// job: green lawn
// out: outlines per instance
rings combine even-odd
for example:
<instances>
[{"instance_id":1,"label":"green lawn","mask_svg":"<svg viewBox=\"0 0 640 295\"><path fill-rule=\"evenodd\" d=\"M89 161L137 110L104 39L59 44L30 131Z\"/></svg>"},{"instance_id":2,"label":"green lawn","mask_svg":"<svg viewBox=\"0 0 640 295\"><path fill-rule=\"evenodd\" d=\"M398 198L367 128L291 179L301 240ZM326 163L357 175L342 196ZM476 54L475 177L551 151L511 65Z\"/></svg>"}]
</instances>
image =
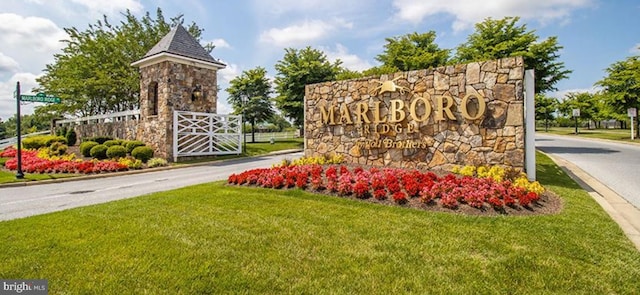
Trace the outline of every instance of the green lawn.
<instances>
[{"instance_id":1,"label":"green lawn","mask_svg":"<svg viewBox=\"0 0 640 295\"><path fill-rule=\"evenodd\" d=\"M542 183L563 197L565 210L557 215L525 217L473 217L393 207L307 193L299 190L278 191L265 189L228 187L220 183L205 184L126 200L0 223L0 278L40 278L49 280L50 294L207 294L232 293L353 294L635 294L640 288L640 254L619 228L593 200L545 156L538 154L538 176Z\"/></svg>"},{"instance_id":2,"label":"green lawn","mask_svg":"<svg viewBox=\"0 0 640 295\"><path fill-rule=\"evenodd\" d=\"M579 128L577 136L587 138L592 138L612 140L623 141L631 142L631 135L630 130L620 129L587 129ZM560 135L570 135L575 136L575 128L571 127L553 127L549 129L548 133ZM544 128L539 128L535 131L542 134L547 133ZM634 142L640 143L640 139L635 138Z\"/></svg>"},{"instance_id":3,"label":"green lawn","mask_svg":"<svg viewBox=\"0 0 640 295\"><path fill-rule=\"evenodd\" d=\"M24 175L24 179L16 179L16 172L12 171L0 170L0 184L4 183L23 182L35 181L44 180L64 178L75 177L80 175L74 174L33 174L27 173Z\"/></svg>"}]
</instances>

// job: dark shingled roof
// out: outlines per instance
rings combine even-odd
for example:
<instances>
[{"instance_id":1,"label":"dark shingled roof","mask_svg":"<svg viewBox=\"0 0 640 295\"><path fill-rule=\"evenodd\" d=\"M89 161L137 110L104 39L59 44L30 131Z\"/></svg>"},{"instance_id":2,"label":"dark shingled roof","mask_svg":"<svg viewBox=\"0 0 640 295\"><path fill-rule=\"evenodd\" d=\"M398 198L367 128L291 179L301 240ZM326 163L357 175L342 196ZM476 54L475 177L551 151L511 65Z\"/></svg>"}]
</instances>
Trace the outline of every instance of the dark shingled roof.
<instances>
[{"instance_id":1,"label":"dark shingled roof","mask_svg":"<svg viewBox=\"0 0 640 295\"><path fill-rule=\"evenodd\" d=\"M223 63L213 58L183 26L179 24L175 27L165 36L150 50L149 50L142 59L163 53L168 53L204 61L225 66Z\"/></svg>"}]
</instances>

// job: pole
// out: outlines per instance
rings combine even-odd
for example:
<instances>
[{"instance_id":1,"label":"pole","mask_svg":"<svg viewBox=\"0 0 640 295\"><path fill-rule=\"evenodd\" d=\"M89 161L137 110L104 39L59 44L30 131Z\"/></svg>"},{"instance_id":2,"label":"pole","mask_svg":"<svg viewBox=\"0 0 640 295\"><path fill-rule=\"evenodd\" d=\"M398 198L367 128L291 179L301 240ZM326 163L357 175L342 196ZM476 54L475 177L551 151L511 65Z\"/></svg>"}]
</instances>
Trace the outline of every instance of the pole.
<instances>
[{"instance_id":1,"label":"pole","mask_svg":"<svg viewBox=\"0 0 640 295\"><path fill-rule=\"evenodd\" d=\"M16 179L23 179L24 175L22 169L22 164L21 141L21 108L20 103L21 99L20 86L20 82L17 82L16 87L16 99L17 111L16 115L17 133L17 168Z\"/></svg>"},{"instance_id":2,"label":"pole","mask_svg":"<svg viewBox=\"0 0 640 295\"><path fill-rule=\"evenodd\" d=\"M524 77L525 96L524 107L525 129L525 170L529 181L536 181L536 165L535 142L535 74L534 70L526 70Z\"/></svg>"},{"instance_id":3,"label":"pole","mask_svg":"<svg viewBox=\"0 0 640 295\"><path fill-rule=\"evenodd\" d=\"M246 142L245 125L245 120L244 122L245 112L243 107L242 119L241 117L242 128L243 144L243 152L246 156Z\"/></svg>"},{"instance_id":4,"label":"pole","mask_svg":"<svg viewBox=\"0 0 640 295\"><path fill-rule=\"evenodd\" d=\"M634 140L634 118L633 116L629 117L631 118L631 140Z\"/></svg>"},{"instance_id":5,"label":"pole","mask_svg":"<svg viewBox=\"0 0 640 295\"><path fill-rule=\"evenodd\" d=\"M578 132L578 120L577 116L574 116L575 124L574 122L575 128L575 133L577 136Z\"/></svg>"}]
</instances>

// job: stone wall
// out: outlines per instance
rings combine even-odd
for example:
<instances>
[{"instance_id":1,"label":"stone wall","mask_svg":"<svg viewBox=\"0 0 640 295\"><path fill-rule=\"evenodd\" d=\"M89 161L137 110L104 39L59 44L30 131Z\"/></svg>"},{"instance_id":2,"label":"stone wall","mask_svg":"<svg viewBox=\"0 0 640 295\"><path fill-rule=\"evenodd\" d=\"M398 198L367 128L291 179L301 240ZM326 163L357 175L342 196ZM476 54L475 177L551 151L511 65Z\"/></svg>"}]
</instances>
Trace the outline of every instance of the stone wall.
<instances>
[{"instance_id":1,"label":"stone wall","mask_svg":"<svg viewBox=\"0 0 640 295\"><path fill-rule=\"evenodd\" d=\"M217 71L210 69L200 68L185 64L168 61L158 63L141 68L141 119L138 129L138 139L146 143L153 148L157 156L173 161L173 111L192 111L212 113L216 113L217 97ZM150 103L149 86L156 82L158 86L158 113L153 115ZM204 95L199 99L192 100L192 93L196 84L200 86Z\"/></svg>"},{"instance_id":2,"label":"stone wall","mask_svg":"<svg viewBox=\"0 0 640 295\"><path fill-rule=\"evenodd\" d=\"M481 164L510 166L522 170L524 165L524 136L523 89L524 63L521 57L502 59L384 75L375 77L306 85L305 104L305 156L342 155L348 163L377 166L386 166L425 169L451 169L452 165Z\"/></svg>"},{"instance_id":3,"label":"stone wall","mask_svg":"<svg viewBox=\"0 0 640 295\"><path fill-rule=\"evenodd\" d=\"M100 136L109 136L115 138L129 140L134 140L138 138L138 129L139 121L135 120L128 120L130 121L109 122L89 124L73 125L72 126L77 135L78 140L89 137ZM56 130L54 130L54 135Z\"/></svg>"}]
</instances>

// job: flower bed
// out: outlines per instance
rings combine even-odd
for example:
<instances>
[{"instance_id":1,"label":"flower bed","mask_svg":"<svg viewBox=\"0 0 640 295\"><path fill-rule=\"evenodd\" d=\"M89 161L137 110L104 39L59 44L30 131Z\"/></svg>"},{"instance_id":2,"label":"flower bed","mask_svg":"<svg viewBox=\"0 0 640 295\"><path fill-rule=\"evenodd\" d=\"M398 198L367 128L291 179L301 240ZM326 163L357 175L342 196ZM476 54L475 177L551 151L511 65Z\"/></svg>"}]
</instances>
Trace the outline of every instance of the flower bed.
<instances>
[{"instance_id":1,"label":"flower bed","mask_svg":"<svg viewBox=\"0 0 640 295\"><path fill-rule=\"evenodd\" d=\"M472 174L467 167L462 169L463 175L448 174L440 177L434 173L390 168L374 168L366 169L359 167L350 169L342 165L325 166L314 164L279 166L270 168L249 170L239 174L232 174L228 179L228 184L255 186L274 189L297 188L347 197L366 199L385 203L408 204L419 204L423 207L436 207L457 210L462 206L483 210L493 208L495 212L506 213L506 209L533 211L541 206L541 196L545 190L536 182L529 182L524 175L518 173L514 179L505 178L505 169L498 168L473 170Z\"/></svg>"},{"instance_id":2,"label":"flower bed","mask_svg":"<svg viewBox=\"0 0 640 295\"><path fill-rule=\"evenodd\" d=\"M89 161L79 160L74 160L73 157L66 156L58 157L49 157L42 154L44 153L34 150L22 150L22 171L28 173L81 173L86 174L108 172L123 171L128 170L128 166L116 161L101 161L93 160ZM17 159L16 155L17 151L15 148L6 148L0 155L0 157L5 157L9 158L5 164L5 168L11 170L17 170Z\"/></svg>"}]
</instances>

